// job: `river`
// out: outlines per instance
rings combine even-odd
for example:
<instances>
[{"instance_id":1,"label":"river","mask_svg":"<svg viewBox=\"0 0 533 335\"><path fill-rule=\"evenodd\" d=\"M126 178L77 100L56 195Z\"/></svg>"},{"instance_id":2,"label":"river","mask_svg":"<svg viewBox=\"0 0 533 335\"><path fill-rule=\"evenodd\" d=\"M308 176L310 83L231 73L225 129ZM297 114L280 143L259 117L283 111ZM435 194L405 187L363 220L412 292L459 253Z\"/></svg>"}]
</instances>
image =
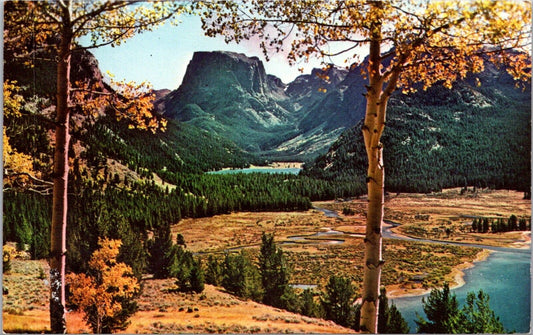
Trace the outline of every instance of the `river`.
<instances>
[{"instance_id":1,"label":"river","mask_svg":"<svg viewBox=\"0 0 533 335\"><path fill-rule=\"evenodd\" d=\"M531 254L526 252L494 251L486 261L480 262L470 269L464 270L465 276L465 285L451 291L456 295L461 306L464 302L468 292L477 292L481 289L490 296L490 307L500 319L507 331L515 331L519 333L529 333L531 316L531 281L530 276ZM422 296L391 299L408 322L412 333L416 333L417 327L415 322L417 313L425 318L422 306Z\"/></svg>"},{"instance_id":2,"label":"river","mask_svg":"<svg viewBox=\"0 0 533 335\"><path fill-rule=\"evenodd\" d=\"M391 233L390 226L383 229L383 237L430 243L440 243L464 246L473 246L488 249L493 251L489 257L484 261L476 263L474 267L464 270L465 285L451 290L457 297L460 307L464 304L468 292L477 292L481 289L489 295L491 308L499 318L508 332L530 333L531 313L531 249L520 249L484 246L453 242L435 241L405 237ZM416 333L417 327L415 320L417 320L417 313L423 317L427 317L423 311L422 298L428 295L389 299L394 302L409 325L412 333ZM323 235L335 233L335 242L342 238L343 232L329 230L317 234ZM330 217L336 217L337 213L333 211L317 208ZM397 225L393 222L386 222L392 226Z\"/></svg>"}]
</instances>

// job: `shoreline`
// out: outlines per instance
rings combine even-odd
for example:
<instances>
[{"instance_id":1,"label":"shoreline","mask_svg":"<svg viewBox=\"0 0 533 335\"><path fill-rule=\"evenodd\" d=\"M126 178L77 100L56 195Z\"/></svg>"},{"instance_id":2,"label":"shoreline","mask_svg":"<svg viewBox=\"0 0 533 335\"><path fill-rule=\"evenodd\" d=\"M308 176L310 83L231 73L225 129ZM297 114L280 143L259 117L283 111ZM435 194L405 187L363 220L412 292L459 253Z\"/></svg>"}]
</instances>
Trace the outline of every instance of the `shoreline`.
<instances>
[{"instance_id":1,"label":"shoreline","mask_svg":"<svg viewBox=\"0 0 533 335\"><path fill-rule=\"evenodd\" d=\"M293 161L295 162L273 162L267 165L259 166L251 164L248 168L262 168L266 169L268 168L272 169L285 168L297 168L301 169L304 163L303 162L299 162Z\"/></svg>"},{"instance_id":2,"label":"shoreline","mask_svg":"<svg viewBox=\"0 0 533 335\"><path fill-rule=\"evenodd\" d=\"M243 168L235 167L225 167L221 169L205 172L208 173L215 173L223 171L239 170L254 169L262 170L281 169L302 169L304 164L303 162L273 162L268 165L257 165L251 164L247 167L241 167Z\"/></svg>"},{"instance_id":3,"label":"shoreline","mask_svg":"<svg viewBox=\"0 0 533 335\"><path fill-rule=\"evenodd\" d=\"M455 289L463 286L467 283L464 279L465 274L463 270L469 269L475 266L479 262L485 261L494 251L484 249L478 253L473 261L469 262L465 262L454 267L453 267L451 272L447 275L445 279L449 282L450 289ZM417 288L411 289L402 288L397 285L392 285L391 284L392 288L387 288L387 298L391 299L398 298L411 297L422 296L430 293L432 289Z\"/></svg>"}]
</instances>

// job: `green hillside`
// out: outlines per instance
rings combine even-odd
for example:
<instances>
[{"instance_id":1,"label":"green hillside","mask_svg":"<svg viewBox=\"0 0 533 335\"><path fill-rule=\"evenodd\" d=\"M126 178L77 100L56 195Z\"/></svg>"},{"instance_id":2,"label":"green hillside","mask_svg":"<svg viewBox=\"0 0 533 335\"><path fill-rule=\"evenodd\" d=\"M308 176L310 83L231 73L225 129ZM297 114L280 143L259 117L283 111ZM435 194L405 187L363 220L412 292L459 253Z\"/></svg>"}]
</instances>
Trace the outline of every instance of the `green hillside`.
<instances>
[{"instance_id":1,"label":"green hillside","mask_svg":"<svg viewBox=\"0 0 533 335\"><path fill-rule=\"evenodd\" d=\"M225 167L244 167L255 161L252 155L245 153L232 142L213 134L190 125L169 119L166 130L153 134L145 131L128 128L127 124L118 122L110 117L101 119L93 125L83 134L82 139L87 147L86 158L92 160L98 155L116 159L134 170L140 167L153 171L166 170L177 172L187 172L200 173L204 171L216 170Z\"/></svg>"},{"instance_id":2,"label":"green hillside","mask_svg":"<svg viewBox=\"0 0 533 335\"><path fill-rule=\"evenodd\" d=\"M524 90L515 88L508 75L490 69L481 76L481 87L469 80L459 83L451 90L439 86L411 95L398 94L391 98L386 128L383 138L386 175L386 190L398 192L430 192L444 188L468 185L480 187L505 188L526 191L530 189L531 171L531 112L530 87ZM367 161L361 131L362 121L344 133L326 153L304 168L306 175L333 180L354 179L365 184Z\"/></svg>"}]
</instances>

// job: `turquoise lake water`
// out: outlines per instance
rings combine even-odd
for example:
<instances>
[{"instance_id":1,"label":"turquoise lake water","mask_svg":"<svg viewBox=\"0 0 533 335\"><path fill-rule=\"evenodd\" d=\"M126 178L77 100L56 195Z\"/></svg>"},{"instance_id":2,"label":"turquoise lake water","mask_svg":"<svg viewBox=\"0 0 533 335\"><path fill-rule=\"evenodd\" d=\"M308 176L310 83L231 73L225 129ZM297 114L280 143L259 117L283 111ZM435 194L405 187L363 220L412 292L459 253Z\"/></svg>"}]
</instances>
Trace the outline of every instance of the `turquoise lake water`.
<instances>
[{"instance_id":1,"label":"turquoise lake water","mask_svg":"<svg viewBox=\"0 0 533 335\"><path fill-rule=\"evenodd\" d=\"M213 174L223 174L250 173L274 173L297 174L302 170L299 168L281 168L259 167L255 168L235 169L229 169L210 172L208 173Z\"/></svg>"},{"instance_id":2,"label":"turquoise lake water","mask_svg":"<svg viewBox=\"0 0 533 335\"><path fill-rule=\"evenodd\" d=\"M486 261L476 263L475 267L465 270L465 285L452 291L457 297L461 307L464 303L467 293L472 291L477 292L481 289L490 296L490 306L500 318L507 332L514 331L518 333L529 333L531 318L531 278L530 274L531 260L530 250L526 251L506 252L501 251L493 252ZM425 318L425 314L422 308L422 296L392 299L408 323L412 333L416 333L417 327L415 322L417 313Z\"/></svg>"}]
</instances>

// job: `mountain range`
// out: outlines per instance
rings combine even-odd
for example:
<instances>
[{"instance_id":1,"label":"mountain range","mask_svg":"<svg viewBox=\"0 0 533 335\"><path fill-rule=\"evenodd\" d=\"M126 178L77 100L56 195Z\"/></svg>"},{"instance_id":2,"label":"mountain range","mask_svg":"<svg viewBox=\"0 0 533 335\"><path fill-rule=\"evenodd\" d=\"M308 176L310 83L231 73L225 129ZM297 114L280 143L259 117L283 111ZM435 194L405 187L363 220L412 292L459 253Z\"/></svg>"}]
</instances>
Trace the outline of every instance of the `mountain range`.
<instances>
[{"instance_id":1,"label":"mountain range","mask_svg":"<svg viewBox=\"0 0 533 335\"><path fill-rule=\"evenodd\" d=\"M384 148L384 162L386 173L386 188L390 191L421 192L437 191L447 187L468 186L515 189L529 193L531 182L531 87L529 82L523 88L515 87L515 83L508 73L488 63L483 72L455 83L451 91L439 85L407 95L398 92L392 96L388 106L387 125L382 140ZM367 165L362 133L362 120L356 125L346 130L330 148L326 154L321 155L306 167L304 174L320 178L340 180L344 179L365 182Z\"/></svg>"},{"instance_id":2,"label":"mountain range","mask_svg":"<svg viewBox=\"0 0 533 335\"><path fill-rule=\"evenodd\" d=\"M167 131L154 134L134 129L108 115L73 130L74 143L80 157L95 166L101 166L106 159L117 161L133 170L146 169L155 172L159 170L194 173L229 167L239 167L275 160L307 160L305 174L326 179L359 178L364 182L366 159L362 145L360 129L365 107L364 84L360 66L349 70L330 66L301 75L288 84L266 73L263 64L258 58L225 51L195 52L189 63L182 83L178 89L156 91L155 110L169 121ZM529 82L525 89L516 88L512 78L503 70L489 64L482 73L458 82L449 90L437 85L427 90L407 95L397 92L391 97L386 131L384 137L388 184L393 190L428 190L471 183L483 186L508 187L524 189L530 184L531 95ZM37 148L50 156L50 148L41 142L48 132L46 123L28 130L35 119L24 115L25 121L6 120L6 130L17 151L34 154ZM22 85L33 87L32 93L51 99L55 73L51 64L39 63L33 69L33 76L20 65L7 62L5 67L6 78L17 81ZM73 56L73 78L100 82L106 90L111 89L104 82L96 60L88 51Z\"/></svg>"}]
</instances>

